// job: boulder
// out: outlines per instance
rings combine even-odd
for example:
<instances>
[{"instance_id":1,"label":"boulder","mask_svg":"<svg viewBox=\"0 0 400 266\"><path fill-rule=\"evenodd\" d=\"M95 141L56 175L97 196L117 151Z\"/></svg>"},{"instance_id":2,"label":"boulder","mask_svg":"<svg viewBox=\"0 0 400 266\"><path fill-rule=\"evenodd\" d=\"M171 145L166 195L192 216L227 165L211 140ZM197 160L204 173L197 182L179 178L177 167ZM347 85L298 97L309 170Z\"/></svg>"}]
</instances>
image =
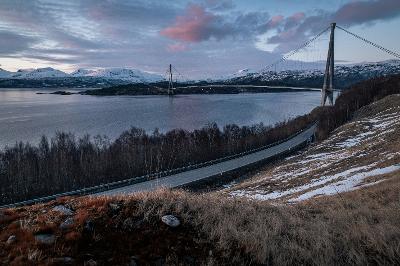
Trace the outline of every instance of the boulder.
<instances>
[{"instance_id":1,"label":"boulder","mask_svg":"<svg viewBox=\"0 0 400 266\"><path fill-rule=\"evenodd\" d=\"M53 264L60 265L71 265L75 263L73 262L75 262L73 258L69 257L61 257L59 258L53 258L52 260Z\"/></svg>"},{"instance_id":2,"label":"boulder","mask_svg":"<svg viewBox=\"0 0 400 266\"><path fill-rule=\"evenodd\" d=\"M56 237L52 234L37 234L39 235L35 235L35 240L39 243L43 244L48 245L54 244Z\"/></svg>"},{"instance_id":3,"label":"boulder","mask_svg":"<svg viewBox=\"0 0 400 266\"><path fill-rule=\"evenodd\" d=\"M16 236L15 235L11 235L11 237L10 235L6 242L6 244L8 244L9 245L14 243L15 241L16 243Z\"/></svg>"},{"instance_id":4,"label":"boulder","mask_svg":"<svg viewBox=\"0 0 400 266\"><path fill-rule=\"evenodd\" d=\"M61 230L65 230L68 229L74 225L74 218L70 217L68 218L63 222L61 223L59 227Z\"/></svg>"},{"instance_id":5,"label":"boulder","mask_svg":"<svg viewBox=\"0 0 400 266\"><path fill-rule=\"evenodd\" d=\"M161 219L162 221L162 222L171 227L176 227L180 225L180 222L178 218L173 215L164 215L164 217L163 215Z\"/></svg>"},{"instance_id":6,"label":"boulder","mask_svg":"<svg viewBox=\"0 0 400 266\"><path fill-rule=\"evenodd\" d=\"M70 216L74 214L74 212L70 209L63 205L59 205L55 206L52 210L60 213L64 215Z\"/></svg>"}]
</instances>

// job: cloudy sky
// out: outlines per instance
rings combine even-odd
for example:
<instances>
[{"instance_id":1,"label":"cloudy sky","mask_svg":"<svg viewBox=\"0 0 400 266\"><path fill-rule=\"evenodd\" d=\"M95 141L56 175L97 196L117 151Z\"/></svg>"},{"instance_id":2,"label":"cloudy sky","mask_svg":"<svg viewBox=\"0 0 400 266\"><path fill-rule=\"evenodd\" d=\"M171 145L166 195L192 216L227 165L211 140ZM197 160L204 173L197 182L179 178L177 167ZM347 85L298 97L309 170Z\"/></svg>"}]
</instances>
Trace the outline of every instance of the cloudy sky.
<instances>
[{"instance_id":1,"label":"cloudy sky","mask_svg":"<svg viewBox=\"0 0 400 266\"><path fill-rule=\"evenodd\" d=\"M163 73L170 62L184 75L190 77L204 77L228 74L244 68L261 69L327 27L332 21L388 48L399 52L400 0L200 0L196 1L176 0L172 1L154 0L0 0L0 63L2 68L14 71L21 68L25 68L50 66L69 72L79 68L110 67L131 67L143 70ZM336 54L338 60L349 62L372 61L390 59L387 55L337 31ZM309 49L315 52L311 58L305 51L304 60L322 60L325 56L328 36L322 36L318 43Z\"/></svg>"}]
</instances>

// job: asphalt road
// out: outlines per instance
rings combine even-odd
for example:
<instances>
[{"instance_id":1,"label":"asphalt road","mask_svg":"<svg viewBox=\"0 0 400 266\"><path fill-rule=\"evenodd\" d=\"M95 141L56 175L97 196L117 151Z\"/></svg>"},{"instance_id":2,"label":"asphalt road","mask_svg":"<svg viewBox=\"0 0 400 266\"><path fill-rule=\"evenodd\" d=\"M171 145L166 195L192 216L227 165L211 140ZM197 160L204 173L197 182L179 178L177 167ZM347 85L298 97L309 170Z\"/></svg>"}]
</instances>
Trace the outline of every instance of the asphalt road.
<instances>
[{"instance_id":1,"label":"asphalt road","mask_svg":"<svg viewBox=\"0 0 400 266\"><path fill-rule=\"evenodd\" d=\"M161 187L174 188L183 186L219 175L251 165L258 162L267 160L273 157L288 151L302 144L312 137L317 126L315 125L287 141L272 147L237 158L230 160L203 167L156 179L105 191L98 193L92 195L97 196L128 194L143 191L150 191Z\"/></svg>"}]
</instances>

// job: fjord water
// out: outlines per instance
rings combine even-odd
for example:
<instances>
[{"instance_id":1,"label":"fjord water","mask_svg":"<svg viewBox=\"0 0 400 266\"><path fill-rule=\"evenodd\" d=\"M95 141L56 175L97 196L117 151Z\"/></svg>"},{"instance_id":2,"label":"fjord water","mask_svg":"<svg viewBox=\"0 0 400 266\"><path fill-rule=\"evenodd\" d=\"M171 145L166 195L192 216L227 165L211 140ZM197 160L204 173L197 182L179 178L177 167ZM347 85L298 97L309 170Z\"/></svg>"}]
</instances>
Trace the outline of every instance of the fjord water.
<instances>
[{"instance_id":1,"label":"fjord water","mask_svg":"<svg viewBox=\"0 0 400 266\"><path fill-rule=\"evenodd\" d=\"M45 94L37 94L37 92L50 92L37 89L0 89L0 149L7 145L12 145L19 141L37 143L42 135L53 136L56 131L74 132L78 137L85 134L96 135L106 135L113 139L132 126L142 128L150 133L156 128L163 132L176 128L181 128L191 130L202 127L211 122L215 122L220 126L232 123L240 125L250 125L261 122L267 125L271 125L299 115L307 113L320 103L320 93L307 91L275 93L221 95L182 95L173 97L163 96L102 96L70 95L66 96Z\"/></svg>"}]
</instances>

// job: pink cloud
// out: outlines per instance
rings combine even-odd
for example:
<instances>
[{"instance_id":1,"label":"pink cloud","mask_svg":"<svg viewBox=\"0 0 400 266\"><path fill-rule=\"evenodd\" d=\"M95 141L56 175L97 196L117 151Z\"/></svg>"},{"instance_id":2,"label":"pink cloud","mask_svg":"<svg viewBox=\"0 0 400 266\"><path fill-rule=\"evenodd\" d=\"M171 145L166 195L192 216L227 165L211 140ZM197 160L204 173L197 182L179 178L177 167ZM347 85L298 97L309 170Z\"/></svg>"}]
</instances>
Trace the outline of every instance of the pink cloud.
<instances>
[{"instance_id":1,"label":"pink cloud","mask_svg":"<svg viewBox=\"0 0 400 266\"><path fill-rule=\"evenodd\" d=\"M290 19L292 19L294 21L298 22L304 19L305 17L305 13L301 12L297 12L299 13L296 13L291 16L290 15Z\"/></svg>"},{"instance_id":2,"label":"pink cloud","mask_svg":"<svg viewBox=\"0 0 400 266\"><path fill-rule=\"evenodd\" d=\"M281 15L276 15L278 16L273 16L268 23L268 27L270 28L274 28L278 26L284 19L285 18Z\"/></svg>"},{"instance_id":3,"label":"pink cloud","mask_svg":"<svg viewBox=\"0 0 400 266\"><path fill-rule=\"evenodd\" d=\"M210 37L207 30L209 26L214 22L215 16L207 11L201 6L192 4L188 6L183 16L178 16L176 19L175 24L160 31L160 34L166 37L177 40L188 42L199 42Z\"/></svg>"}]
</instances>

